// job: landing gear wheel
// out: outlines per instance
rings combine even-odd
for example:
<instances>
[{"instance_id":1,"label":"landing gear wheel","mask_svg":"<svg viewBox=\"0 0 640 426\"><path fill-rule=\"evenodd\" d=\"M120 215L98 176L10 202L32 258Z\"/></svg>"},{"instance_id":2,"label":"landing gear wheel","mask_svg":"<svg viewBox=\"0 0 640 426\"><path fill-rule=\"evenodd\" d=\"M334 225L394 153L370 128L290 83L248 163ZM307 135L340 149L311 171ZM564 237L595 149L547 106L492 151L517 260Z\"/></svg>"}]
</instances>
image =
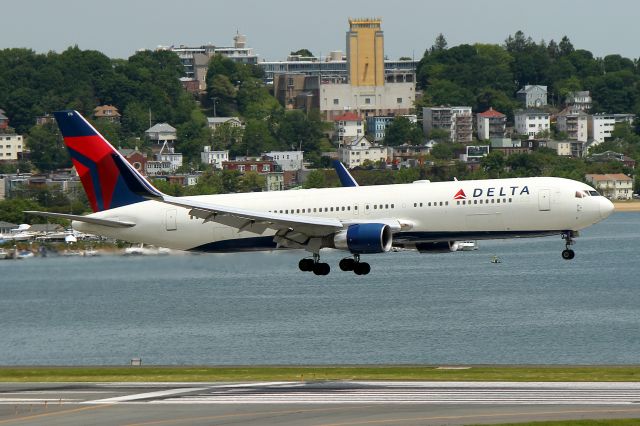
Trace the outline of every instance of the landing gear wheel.
<instances>
[{"instance_id":1,"label":"landing gear wheel","mask_svg":"<svg viewBox=\"0 0 640 426\"><path fill-rule=\"evenodd\" d=\"M340 259L339 266L342 271L353 271L356 263L354 259L352 258L345 258L341 260Z\"/></svg>"},{"instance_id":2,"label":"landing gear wheel","mask_svg":"<svg viewBox=\"0 0 640 426\"><path fill-rule=\"evenodd\" d=\"M314 264L315 263L313 259L309 258L304 258L299 261L299 269L304 272L310 272L313 270Z\"/></svg>"},{"instance_id":3,"label":"landing gear wheel","mask_svg":"<svg viewBox=\"0 0 640 426\"><path fill-rule=\"evenodd\" d=\"M371 269L369 264L365 262L357 262L359 263L355 263L354 268L353 270L356 275L367 275L370 271Z\"/></svg>"},{"instance_id":4,"label":"landing gear wheel","mask_svg":"<svg viewBox=\"0 0 640 426\"><path fill-rule=\"evenodd\" d=\"M575 257L575 253L570 247L575 243L574 236L577 236L577 232L571 231L567 231L560 236L564 239L566 243L565 250L562 251L562 258L566 260L570 260Z\"/></svg>"},{"instance_id":5,"label":"landing gear wheel","mask_svg":"<svg viewBox=\"0 0 640 426\"><path fill-rule=\"evenodd\" d=\"M322 263L318 262L313 265L313 274L321 276L328 275L330 271L330 265L326 263Z\"/></svg>"}]
</instances>

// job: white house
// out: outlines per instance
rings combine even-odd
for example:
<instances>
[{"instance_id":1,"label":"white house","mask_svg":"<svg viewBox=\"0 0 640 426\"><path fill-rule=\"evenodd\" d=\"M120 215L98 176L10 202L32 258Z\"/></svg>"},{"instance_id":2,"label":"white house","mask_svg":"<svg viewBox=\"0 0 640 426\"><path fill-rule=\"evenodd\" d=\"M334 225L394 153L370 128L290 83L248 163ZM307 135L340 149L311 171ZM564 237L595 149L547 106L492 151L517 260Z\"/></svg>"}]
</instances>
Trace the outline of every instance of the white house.
<instances>
[{"instance_id":1,"label":"white house","mask_svg":"<svg viewBox=\"0 0 640 426\"><path fill-rule=\"evenodd\" d=\"M575 91L568 94L565 100L566 106L572 110L588 111L592 106L592 98L589 91Z\"/></svg>"},{"instance_id":2,"label":"white house","mask_svg":"<svg viewBox=\"0 0 640 426\"><path fill-rule=\"evenodd\" d=\"M337 140L339 145L343 143L343 141L350 141L364 136L364 124L362 118L356 114L351 112L347 112L334 118L335 133L337 136Z\"/></svg>"},{"instance_id":3,"label":"white house","mask_svg":"<svg viewBox=\"0 0 640 426\"><path fill-rule=\"evenodd\" d=\"M339 158L348 168L352 168L362 166L365 161L368 160L373 163L380 161L386 161L387 157L387 147L376 145L370 142L366 137L363 136L355 140L346 143L339 147L338 152Z\"/></svg>"},{"instance_id":4,"label":"white house","mask_svg":"<svg viewBox=\"0 0 640 426\"><path fill-rule=\"evenodd\" d=\"M222 161L229 161L229 150L215 151L211 150L211 146L204 146L204 150L201 154L201 162L205 164L209 164L213 166L214 169L222 169Z\"/></svg>"},{"instance_id":5,"label":"white house","mask_svg":"<svg viewBox=\"0 0 640 426\"><path fill-rule=\"evenodd\" d=\"M586 177L587 182L591 183L599 192L608 198L622 200L631 199L633 194L633 179L623 174L587 174Z\"/></svg>"},{"instance_id":6,"label":"white house","mask_svg":"<svg viewBox=\"0 0 640 426\"><path fill-rule=\"evenodd\" d=\"M175 172L178 168L182 166L183 160L182 153L176 153L173 147L169 146L167 142L165 142L162 147L160 151L156 156L156 161L163 163L170 163L169 170L171 173Z\"/></svg>"},{"instance_id":7,"label":"white house","mask_svg":"<svg viewBox=\"0 0 640 426\"><path fill-rule=\"evenodd\" d=\"M18 154L22 153L24 149L23 137L21 135L11 134L0 134L0 161L14 160L18 160Z\"/></svg>"},{"instance_id":8,"label":"white house","mask_svg":"<svg viewBox=\"0 0 640 426\"><path fill-rule=\"evenodd\" d=\"M175 142L177 139L177 130L168 124L166 123L158 123L146 130L145 133L149 140L156 144L162 145L167 142Z\"/></svg>"},{"instance_id":9,"label":"white house","mask_svg":"<svg viewBox=\"0 0 640 426\"><path fill-rule=\"evenodd\" d=\"M262 155L270 158L278 165L279 165L282 171L295 171L303 169L304 151L272 151L265 153Z\"/></svg>"},{"instance_id":10,"label":"white house","mask_svg":"<svg viewBox=\"0 0 640 426\"><path fill-rule=\"evenodd\" d=\"M519 110L515 112L515 128L517 133L523 135L527 135L529 139L534 139L538 133L550 130L550 117L549 113L533 110Z\"/></svg>"},{"instance_id":11,"label":"white house","mask_svg":"<svg viewBox=\"0 0 640 426\"><path fill-rule=\"evenodd\" d=\"M223 124L228 124L234 127L244 127L239 117L207 117L207 122L208 126L211 130L215 130L218 127Z\"/></svg>"}]
</instances>

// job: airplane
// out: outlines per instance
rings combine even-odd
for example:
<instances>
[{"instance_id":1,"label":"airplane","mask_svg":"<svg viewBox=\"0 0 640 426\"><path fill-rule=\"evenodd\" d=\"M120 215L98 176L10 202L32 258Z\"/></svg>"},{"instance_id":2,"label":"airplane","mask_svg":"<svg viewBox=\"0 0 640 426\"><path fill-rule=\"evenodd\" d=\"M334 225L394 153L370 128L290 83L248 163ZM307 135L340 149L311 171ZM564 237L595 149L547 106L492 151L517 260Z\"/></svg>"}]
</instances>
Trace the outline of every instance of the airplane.
<instances>
[{"instance_id":1,"label":"airplane","mask_svg":"<svg viewBox=\"0 0 640 426\"><path fill-rule=\"evenodd\" d=\"M362 255L390 252L392 247L414 249L422 253L453 251L455 241L549 236L558 234L565 242L562 259L574 259L575 253L571 248L579 231L608 217L614 210L613 204L588 184L563 178L541 177L440 182L418 181L408 184L358 186L353 178L343 181L349 187L175 197L163 194L150 183L76 110L64 110L54 114L93 211L87 216L31 211L26 213L71 220L73 228L79 231L132 242L150 244L179 250L217 253L283 249L302 249L312 254L298 261L299 270L321 275L329 274L331 267L320 260L321 249L342 249L347 255L338 263L341 270L365 276L371 269L370 264L361 260Z\"/></svg>"}]
</instances>

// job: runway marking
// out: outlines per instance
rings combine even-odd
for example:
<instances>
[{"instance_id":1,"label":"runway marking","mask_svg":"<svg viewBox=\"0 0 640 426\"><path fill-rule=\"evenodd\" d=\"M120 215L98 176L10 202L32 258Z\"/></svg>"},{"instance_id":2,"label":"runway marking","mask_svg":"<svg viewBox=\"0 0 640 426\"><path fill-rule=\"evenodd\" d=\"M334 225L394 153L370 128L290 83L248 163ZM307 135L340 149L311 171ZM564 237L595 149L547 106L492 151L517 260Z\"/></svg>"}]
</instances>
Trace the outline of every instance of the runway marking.
<instances>
[{"instance_id":1,"label":"runway marking","mask_svg":"<svg viewBox=\"0 0 640 426\"><path fill-rule=\"evenodd\" d=\"M133 401L143 399L156 398L183 393L203 391L211 388L179 388L177 389L171 389L167 390L120 396L116 397L82 402L84 404L108 404Z\"/></svg>"}]
</instances>

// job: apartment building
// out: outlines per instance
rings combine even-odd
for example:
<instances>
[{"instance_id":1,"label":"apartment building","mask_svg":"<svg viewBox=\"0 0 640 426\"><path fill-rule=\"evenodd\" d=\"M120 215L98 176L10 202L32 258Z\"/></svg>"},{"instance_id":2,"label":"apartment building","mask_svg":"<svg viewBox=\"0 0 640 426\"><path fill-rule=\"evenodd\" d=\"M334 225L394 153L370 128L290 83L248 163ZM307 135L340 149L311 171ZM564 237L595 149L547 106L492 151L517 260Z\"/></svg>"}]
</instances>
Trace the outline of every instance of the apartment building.
<instances>
[{"instance_id":1,"label":"apartment building","mask_svg":"<svg viewBox=\"0 0 640 426\"><path fill-rule=\"evenodd\" d=\"M0 133L0 161L13 161L18 160L19 155L24 151L24 143L22 135L10 134L4 134Z\"/></svg>"},{"instance_id":2,"label":"apartment building","mask_svg":"<svg viewBox=\"0 0 640 426\"><path fill-rule=\"evenodd\" d=\"M491 108L489 110L477 114L477 134L478 140L482 140L501 139L505 137L506 125L507 116Z\"/></svg>"},{"instance_id":3,"label":"apartment building","mask_svg":"<svg viewBox=\"0 0 640 426\"><path fill-rule=\"evenodd\" d=\"M633 179L623 174L587 174L585 177L587 181L593 185L601 194L612 200L627 200L632 198L633 194Z\"/></svg>"},{"instance_id":4,"label":"apartment building","mask_svg":"<svg viewBox=\"0 0 640 426\"><path fill-rule=\"evenodd\" d=\"M566 133L568 139L583 142L588 142L588 127L589 115L582 110L571 110L570 108L566 108L556 116L557 130Z\"/></svg>"},{"instance_id":5,"label":"apartment building","mask_svg":"<svg viewBox=\"0 0 640 426\"><path fill-rule=\"evenodd\" d=\"M526 85L517 92L517 99L527 108L540 108L547 105L547 86L537 85Z\"/></svg>"},{"instance_id":6,"label":"apartment building","mask_svg":"<svg viewBox=\"0 0 640 426\"><path fill-rule=\"evenodd\" d=\"M426 136L430 137L433 129L442 129L448 131L452 142L459 142L463 143L472 141L472 131L473 123L472 110L470 106L456 106L452 107L423 107L423 130Z\"/></svg>"},{"instance_id":7,"label":"apartment building","mask_svg":"<svg viewBox=\"0 0 640 426\"><path fill-rule=\"evenodd\" d=\"M369 141L366 137L363 136L345 144L338 148L338 155L340 160L349 168L354 168L363 165L367 160L372 163L380 161L386 161L388 156L386 147L377 145Z\"/></svg>"}]
</instances>

